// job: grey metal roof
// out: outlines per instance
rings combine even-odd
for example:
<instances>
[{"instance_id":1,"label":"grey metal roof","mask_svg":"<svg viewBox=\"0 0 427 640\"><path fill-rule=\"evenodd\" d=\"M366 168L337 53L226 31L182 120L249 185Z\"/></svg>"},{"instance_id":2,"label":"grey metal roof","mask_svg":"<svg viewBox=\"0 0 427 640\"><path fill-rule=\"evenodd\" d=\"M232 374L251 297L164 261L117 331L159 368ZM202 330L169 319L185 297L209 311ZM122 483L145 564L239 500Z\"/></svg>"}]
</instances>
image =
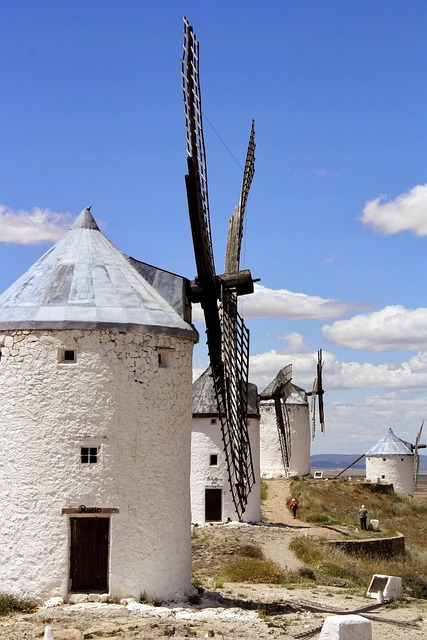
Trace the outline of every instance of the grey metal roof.
<instances>
[{"instance_id":1,"label":"grey metal roof","mask_svg":"<svg viewBox=\"0 0 427 640\"><path fill-rule=\"evenodd\" d=\"M390 428L380 441L368 451L366 452L366 456L377 456L398 455L413 455L413 448L411 443L402 440L395 435L391 428Z\"/></svg>"},{"instance_id":2,"label":"grey metal roof","mask_svg":"<svg viewBox=\"0 0 427 640\"><path fill-rule=\"evenodd\" d=\"M288 383L282 389L281 397L284 398L287 404L308 404L307 398L305 390L293 383L291 376ZM277 385L281 383L289 374L285 372L292 366L288 365L280 370L273 380L269 384L260 394L260 399L263 404L273 403L272 397L273 391Z\"/></svg>"},{"instance_id":3,"label":"grey metal roof","mask_svg":"<svg viewBox=\"0 0 427 640\"><path fill-rule=\"evenodd\" d=\"M192 386L193 398L193 417L219 417L218 407L216 400L213 381L210 366L201 375L198 379L194 381ZM259 412L257 388L255 384L249 383L248 388L248 405L247 418L259 418Z\"/></svg>"},{"instance_id":4,"label":"grey metal roof","mask_svg":"<svg viewBox=\"0 0 427 640\"><path fill-rule=\"evenodd\" d=\"M101 232L88 207L81 212L71 229L13 284L0 297L0 330L11 329L93 329L106 328L126 331L140 329L183 336L198 341L198 334L192 325L179 315L176 304L176 291L171 294L175 299L170 302L153 286L125 255L120 252ZM167 293L169 287L163 287L162 293Z\"/></svg>"}]
</instances>

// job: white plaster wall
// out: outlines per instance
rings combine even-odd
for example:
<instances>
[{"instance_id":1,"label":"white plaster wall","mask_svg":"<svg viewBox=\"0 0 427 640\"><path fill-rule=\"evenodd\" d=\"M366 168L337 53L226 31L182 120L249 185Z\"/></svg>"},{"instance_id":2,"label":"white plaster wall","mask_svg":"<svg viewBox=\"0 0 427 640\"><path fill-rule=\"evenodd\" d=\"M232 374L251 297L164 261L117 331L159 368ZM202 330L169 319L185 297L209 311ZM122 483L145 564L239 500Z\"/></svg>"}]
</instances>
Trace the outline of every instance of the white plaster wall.
<instances>
[{"instance_id":1,"label":"white plaster wall","mask_svg":"<svg viewBox=\"0 0 427 640\"><path fill-rule=\"evenodd\" d=\"M191 589L190 472L192 385L192 342L176 337L107 331L52 331L48 333L19 331L1 334L0 398L0 591L27 596L67 596L69 584L69 524L67 515L61 515L62 508L76 508L80 505L118 508L120 513L111 515L109 592L114 596L139 596L144 592L149 598L174 599L186 594ZM90 465L80 463L80 446L100 446L99 463ZM58 363L58 349L77 349L77 363ZM158 368L158 347L170 349L169 368Z\"/></svg>"},{"instance_id":2,"label":"white plaster wall","mask_svg":"<svg viewBox=\"0 0 427 640\"><path fill-rule=\"evenodd\" d=\"M227 466L221 435L221 429L219 417L215 424L211 424L211 418L193 418L193 426L191 444L191 515L192 523L201 525L205 524L205 488L222 488L222 521L225 522L229 519L234 521L238 519L234 506L229 485ZM242 522L259 522L261 517L260 508L260 471L259 422L255 419L248 419L248 430L256 481L249 495L246 510L242 517ZM210 454L216 454L218 458L218 465L210 466Z\"/></svg>"},{"instance_id":3,"label":"white plaster wall","mask_svg":"<svg viewBox=\"0 0 427 640\"><path fill-rule=\"evenodd\" d=\"M287 475L283 462L276 422L275 405L270 401L261 401L260 406L260 458L261 476L265 478L279 478ZM291 442L291 452L289 470L289 475L306 475L310 473L310 450L311 434L310 417L308 404L287 404L288 413L290 422Z\"/></svg>"},{"instance_id":4,"label":"white plaster wall","mask_svg":"<svg viewBox=\"0 0 427 640\"><path fill-rule=\"evenodd\" d=\"M376 482L378 478L383 482L394 484L393 485L395 492L409 495L413 495L414 491L414 455L389 455L385 456L366 456L366 478L372 482Z\"/></svg>"}]
</instances>

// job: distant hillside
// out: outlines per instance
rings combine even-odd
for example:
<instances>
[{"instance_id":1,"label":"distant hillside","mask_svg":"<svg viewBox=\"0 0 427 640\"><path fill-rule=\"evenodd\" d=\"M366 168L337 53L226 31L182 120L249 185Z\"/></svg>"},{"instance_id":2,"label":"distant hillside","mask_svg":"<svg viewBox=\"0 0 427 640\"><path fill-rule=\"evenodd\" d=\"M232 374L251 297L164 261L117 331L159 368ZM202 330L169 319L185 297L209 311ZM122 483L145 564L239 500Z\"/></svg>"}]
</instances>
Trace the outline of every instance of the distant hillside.
<instances>
[{"instance_id":1,"label":"distant hillside","mask_svg":"<svg viewBox=\"0 0 427 640\"><path fill-rule=\"evenodd\" d=\"M310 457L311 468L324 469L344 469L358 458L360 454L317 454ZM420 455L420 471L424 472L427 471L427 455ZM357 463L352 466L353 469L365 469L365 458L361 458Z\"/></svg>"}]
</instances>

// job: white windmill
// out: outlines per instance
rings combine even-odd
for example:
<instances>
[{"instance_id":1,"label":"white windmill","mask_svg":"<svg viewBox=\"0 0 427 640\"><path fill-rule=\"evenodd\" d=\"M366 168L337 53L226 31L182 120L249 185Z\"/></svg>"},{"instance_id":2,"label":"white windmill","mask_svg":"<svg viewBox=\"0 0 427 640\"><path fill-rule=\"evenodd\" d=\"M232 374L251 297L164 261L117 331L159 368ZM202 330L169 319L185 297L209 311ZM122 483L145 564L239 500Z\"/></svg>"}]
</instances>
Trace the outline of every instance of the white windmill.
<instances>
[{"instance_id":1,"label":"white windmill","mask_svg":"<svg viewBox=\"0 0 427 640\"><path fill-rule=\"evenodd\" d=\"M403 440L396 436L391 428L386 433L370 450L366 452L366 479L373 482L392 484L394 489L397 493L401 493L409 495L413 495L416 487L419 468L419 449L427 446L420 443L423 427L422 423L417 435L415 445Z\"/></svg>"}]
</instances>

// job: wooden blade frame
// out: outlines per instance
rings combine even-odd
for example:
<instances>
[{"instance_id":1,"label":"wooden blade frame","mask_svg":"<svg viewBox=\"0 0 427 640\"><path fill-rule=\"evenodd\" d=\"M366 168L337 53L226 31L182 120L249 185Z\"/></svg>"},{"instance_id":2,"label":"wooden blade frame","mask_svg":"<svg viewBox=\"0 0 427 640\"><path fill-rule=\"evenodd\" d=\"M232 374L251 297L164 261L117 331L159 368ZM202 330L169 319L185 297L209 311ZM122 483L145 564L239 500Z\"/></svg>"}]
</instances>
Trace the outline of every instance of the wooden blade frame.
<instances>
[{"instance_id":1,"label":"wooden blade frame","mask_svg":"<svg viewBox=\"0 0 427 640\"><path fill-rule=\"evenodd\" d=\"M416 440L414 447L414 487L416 488L418 483L419 463L419 455L418 451L419 449L424 423L424 419L421 424L421 426L417 435Z\"/></svg>"},{"instance_id":2,"label":"wooden blade frame","mask_svg":"<svg viewBox=\"0 0 427 640\"><path fill-rule=\"evenodd\" d=\"M220 308L222 323L222 351L225 385L225 393L220 392L220 380L216 381L215 386L218 404L225 398L226 404L225 411L219 412L223 417L221 421L223 444L227 462L230 486L236 510L240 518L242 505L246 505L251 488L255 483L255 478L247 422L248 390L249 346L249 332L237 310L237 295L221 282L221 304Z\"/></svg>"},{"instance_id":3,"label":"wooden blade frame","mask_svg":"<svg viewBox=\"0 0 427 640\"><path fill-rule=\"evenodd\" d=\"M315 437L316 425L316 395L318 399L320 430L323 433L325 429L324 414L324 406L323 397L324 393L322 376L323 370L322 350L318 350L317 366L316 370L317 374L314 382L312 391L306 395L311 397L312 432L312 441Z\"/></svg>"},{"instance_id":4,"label":"wooden blade frame","mask_svg":"<svg viewBox=\"0 0 427 640\"><path fill-rule=\"evenodd\" d=\"M189 212L197 270L198 298L204 311L209 356L217 403L227 464L231 494L239 520L246 508L249 493L255 481L247 424L249 334L237 311L237 295L216 276L213 255L210 223L205 152L199 79L199 47L191 26L184 18L184 52L182 60L182 71L186 126L188 175L185 176ZM218 304L218 296L222 300L221 316Z\"/></svg>"},{"instance_id":5,"label":"wooden blade frame","mask_svg":"<svg viewBox=\"0 0 427 640\"><path fill-rule=\"evenodd\" d=\"M317 373L317 392L319 404L319 420L322 434L325 428L324 415L324 406L323 397L324 393L323 384L323 366L322 351L321 348L318 352Z\"/></svg>"},{"instance_id":6,"label":"wooden blade frame","mask_svg":"<svg viewBox=\"0 0 427 640\"><path fill-rule=\"evenodd\" d=\"M274 399L276 422L283 463L286 472L289 470L292 440L291 436L289 415L286 403L292 379L292 364L289 364L280 371L276 377L274 386L271 390L271 395L262 398L264 399Z\"/></svg>"},{"instance_id":7,"label":"wooden blade frame","mask_svg":"<svg viewBox=\"0 0 427 640\"><path fill-rule=\"evenodd\" d=\"M239 271L241 247L243 232L243 224L245 211L249 192L255 172L255 137L254 120L252 120L252 124L245 165L239 204L235 208L234 212L229 221L228 233L225 263L225 273L234 273Z\"/></svg>"},{"instance_id":8,"label":"wooden blade frame","mask_svg":"<svg viewBox=\"0 0 427 640\"><path fill-rule=\"evenodd\" d=\"M291 452L291 436L289 415L287 407L285 403L285 399L282 400L279 396L274 398L276 417L276 423L278 431L280 447L285 470L289 472Z\"/></svg>"}]
</instances>

